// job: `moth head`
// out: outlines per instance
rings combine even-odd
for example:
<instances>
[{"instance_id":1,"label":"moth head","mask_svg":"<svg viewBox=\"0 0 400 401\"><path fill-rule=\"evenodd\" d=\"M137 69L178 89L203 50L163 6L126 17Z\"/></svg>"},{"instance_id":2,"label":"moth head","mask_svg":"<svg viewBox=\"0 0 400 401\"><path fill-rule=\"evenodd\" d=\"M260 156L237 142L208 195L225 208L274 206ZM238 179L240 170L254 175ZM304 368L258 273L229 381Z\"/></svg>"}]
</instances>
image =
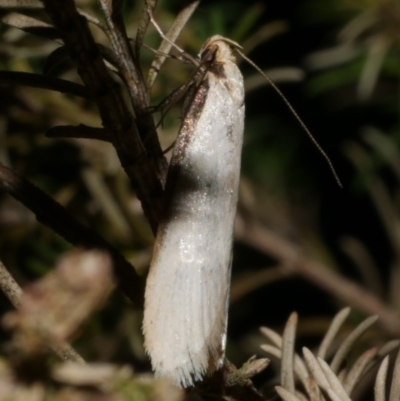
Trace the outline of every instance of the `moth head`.
<instances>
[{"instance_id":1,"label":"moth head","mask_svg":"<svg viewBox=\"0 0 400 401\"><path fill-rule=\"evenodd\" d=\"M200 54L200 58L202 62L206 63L210 63L228 60L231 61L235 61L235 59L232 52L232 48L242 49L242 47L237 43L231 40L220 35L214 35L205 42L201 49Z\"/></svg>"}]
</instances>

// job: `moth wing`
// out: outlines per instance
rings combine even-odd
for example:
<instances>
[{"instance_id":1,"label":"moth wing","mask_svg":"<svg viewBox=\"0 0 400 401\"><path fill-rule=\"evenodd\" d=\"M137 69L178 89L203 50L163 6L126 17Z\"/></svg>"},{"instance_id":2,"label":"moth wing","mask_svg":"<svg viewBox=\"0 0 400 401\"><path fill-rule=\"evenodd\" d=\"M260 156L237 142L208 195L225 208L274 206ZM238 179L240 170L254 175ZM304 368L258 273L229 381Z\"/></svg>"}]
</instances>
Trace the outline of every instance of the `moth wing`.
<instances>
[{"instance_id":1,"label":"moth wing","mask_svg":"<svg viewBox=\"0 0 400 401\"><path fill-rule=\"evenodd\" d=\"M179 135L172 160L166 188L170 193L170 200L165 219L160 225L147 283L144 322L145 344L151 358L156 375L170 378L176 384L187 387L221 365L226 342L227 306L229 295L232 236L239 178L244 116L243 95L232 97L228 87L210 74L209 78L197 92L206 91L203 104L199 105L194 101L187 113Z\"/></svg>"}]
</instances>

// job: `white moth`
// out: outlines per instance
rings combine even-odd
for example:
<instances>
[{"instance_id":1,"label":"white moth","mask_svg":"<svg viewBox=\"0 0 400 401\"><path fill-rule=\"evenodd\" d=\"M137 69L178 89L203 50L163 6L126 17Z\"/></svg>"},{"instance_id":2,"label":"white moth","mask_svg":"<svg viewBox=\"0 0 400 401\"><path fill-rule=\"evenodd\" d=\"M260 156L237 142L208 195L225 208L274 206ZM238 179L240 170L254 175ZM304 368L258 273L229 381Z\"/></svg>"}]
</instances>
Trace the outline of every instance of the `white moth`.
<instances>
[{"instance_id":1,"label":"white moth","mask_svg":"<svg viewBox=\"0 0 400 401\"><path fill-rule=\"evenodd\" d=\"M227 318L230 281L233 231L237 203L244 124L244 91L243 78L235 62L231 47L234 43L220 36L212 36L203 46L200 53L202 61L206 66L205 72L186 100L186 108L178 137L175 144L166 183L166 203L157 234L146 287L143 329L146 349L150 357L156 376L169 378L178 386L187 387L222 366L226 342Z\"/></svg>"}]
</instances>

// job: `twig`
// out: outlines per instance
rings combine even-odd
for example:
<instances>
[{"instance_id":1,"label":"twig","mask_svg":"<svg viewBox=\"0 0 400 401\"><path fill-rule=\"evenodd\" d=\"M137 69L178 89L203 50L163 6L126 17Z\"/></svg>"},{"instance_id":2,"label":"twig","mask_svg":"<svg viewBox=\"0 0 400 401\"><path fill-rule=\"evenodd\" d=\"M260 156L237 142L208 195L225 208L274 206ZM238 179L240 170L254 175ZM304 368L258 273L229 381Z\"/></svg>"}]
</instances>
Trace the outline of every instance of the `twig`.
<instances>
[{"instance_id":1,"label":"twig","mask_svg":"<svg viewBox=\"0 0 400 401\"><path fill-rule=\"evenodd\" d=\"M131 102L136 115L136 122L139 135L146 150L149 156L156 164L158 175L163 179L166 174L167 168L167 163L165 159L158 139L155 125L151 114L148 110L149 104L149 99L145 82L138 60L134 56L126 32L121 12L122 4L122 0L97 0L100 6L104 15L111 44L115 53L120 61L117 67L127 87Z\"/></svg>"},{"instance_id":2,"label":"twig","mask_svg":"<svg viewBox=\"0 0 400 401\"><path fill-rule=\"evenodd\" d=\"M67 210L35 186L0 164L0 188L8 193L23 204L35 214L38 221L52 229L75 246L80 246L86 249L102 249L108 251L112 257L113 263L114 273L118 281L119 288L123 291L126 296L141 307L143 307L144 297L144 281L136 272L131 264L124 259L122 255L103 239L100 235L81 224L70 215Z\"/></svg>"},{"instance_id":3,"label":"twig","mask_svg":"<svg viewBox=\"0 0 400 401\"><path fill-rule=\"evenodd\" d=\"M20 308L23 294L23 290L14 279L8 271L1 260L0 262L0 287L3 292L16 309ZM60 359L64 361L71 361L81 363L86 362L69 344L65 343L52 348L53 350Z\"/></svg>"},{"instance_id":4,"label":"twig","mask_svg":"<svg viewBox=\"0 0 400 401\"><path fill-rule=\"evenodd\" d=\"M142 9L139 21L135 42L135 55L138 60L140 56L141 49L143 45L144 38L150 22L150 17L148 11L148 7L152 10L156 7L158 0L145 0Z\"/></svg>"},{"instance_id":5,"label":"twig","mask_svg":"<svg viewBox=\"0 0 400 401\"><path fill-rule=\"evenodd\" d=\"M104 128L108 129L113 135L113 143L122 165L126 172L141 202L145 214L154 232L156 231L158 219L161 211L163 192L157 160L148 154L140 138L136 124L115 84L111 78L101 57L100 52L94 41L84 17L80 16L75 7L73 0L44 0L45 8L53 23L58 30L83 81L91 93L99 109Z\"/></svg>"}]
</instances>

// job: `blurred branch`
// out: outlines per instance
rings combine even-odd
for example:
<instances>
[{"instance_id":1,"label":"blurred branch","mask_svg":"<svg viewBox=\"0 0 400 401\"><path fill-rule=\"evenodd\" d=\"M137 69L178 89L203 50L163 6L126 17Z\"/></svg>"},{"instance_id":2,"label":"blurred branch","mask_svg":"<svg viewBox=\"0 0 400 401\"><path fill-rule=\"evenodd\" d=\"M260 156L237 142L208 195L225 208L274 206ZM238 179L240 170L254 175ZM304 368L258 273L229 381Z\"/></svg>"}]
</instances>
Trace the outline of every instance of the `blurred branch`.
<instances>
[{"instance_id":1,"label":"blurred branch","mask_svg":"<svg viewBox=\"0 0 400 401\"><path fill-rule=\"evenodd\" d=\"M368 51L360 76L357 89L358 98L362 101L367 101L371 96L373 91L377 84L378 78L381 71L384 60L392 44L390 40L385 36L377 34L376 37L371 38L371 42Z\"/></svg>"},{"instance_id":2,"label":"blurred branch","mask_svg":"<svg viewBox=\"0 0 400 401\"><path fill-rule=\"evenodd\" d=\"M303 80L305 76L304 71L298 68L288 67L282 67L278 68L270 69L264 71L267 76L275 83L286 82L299 82ZM245 79L245 88L246 94L253 90L258 89L266 85L271 85L263 76L257 73L250 76Z\"/></svg>"},{"instance_id":3,"label":"blurred branch","mask_svg":"<svg viewBox=\"0 0 400 401\"><path fill-rule=\"evenodd\" d=\"M71 138L90 139L103 140L101 141L112 142L112 133L103 128L90 127L83 124L78 125L80 126L59 126L53 127L46 132L46 136L50 138Z\"/></svg>"},{"instance_id":4,"label":"blurred branch","mask_svg":"<svg viewBox=\"0 0 400 401\"><path fill-rule=\"evenodd\" d=\"M43 8L43 3L39 0L0 0L0 7L3 8L24 8L31 9L29 8L38 9Z\"/></svg>"},{"instance_id":5,"label":"blurred branch","mask_svg":"<svg viewBox=\"0 0 400 401\"><path fill-rule=\"evenodd\" d=\"M112 258L114 266L114 273L118 281L118 285L127 297L141 307L143 307L144 297L144 281L136 272L131 264L125 260L123 256L109 244L97 233L89 229L73 218L66 209L52 199L38 188L13 172L0 164L0 188L8 193L23 204L35 214L38 221L52 229L75 246L80 246L86 249L102 249L108 251Z\"/></svg>"},{"instance_id":6,"label":"blurred branch","mask_svg":"<svg viewBox=\"0 0 400 401\"><path fill-rule=\"evenodd\" d=\"M60 39L60 35L52 25L31 16L29 16L16 12L9 12L0 17L0 21L4 24L34 35L44 37L63 45L63 43ZM107 30L96 17L78 8L77 9L79 14L89 22L95 25L100 29L107 34ZM103 56L112 53L112 51L99 43L98 45L103 54ZM44 8L44 4L40 1L37 3L33 2L31 8ZM0 10L9 8L9 6L4 4L4 0L0 0ZM23 9L28 7L19 6L13 8ZM105 53L104 48L110 51Z\"/></svg>"},{"instance_id":7,"label":"blurred branch","mask_svg":"<svg viewBox=\"0 0 400 401\"><path fill-rule=\"evenodd\" d=\"M362 136L363 140L373 148L384 160L391 168L397 179L400 183L400 153L396 141L391 137L379 130L374 127L369 126L364 128L362 132Z\"/></svg>"},{"instance_id":8,"label":"blurred branch","mask_svg":"<svg viewBox=\"0 0 400 401\"><path fill-rule=\"evenodd\" d=\"M57 67L62 63L70 60L70 56L69 51L64 45L62 45L49 54L46 59L42 70L44 75L48 75ZM108 69L118 74L118 71L115 65L118 65L118 61L116 56L112 50L106 46L98 43L97 45Z\"/></svg>"},{"instance_id":9,"label":"blurred branch","mask_svg":"<svg viewBox=\"0 0 400 401\"><path fill-rule=\"evenodd\" d=\"M136 124L114 82L111 78L101 57L100 52L93 39L85 19L80 16L72 0L44 0L46 11L58 30L83 81L88 88L98 106L104 127L113 133L113 143L122 165L126 172L141 202L145 214L148 219L153 230L155 233L162 204L163 190L161 180L162 174L158 166L159 160L154 156L158 151L153 149L152 154L148 153L149 146L144 146L139 134ZM147 131L148 136L152 138L151 145L155 140L155 132ZM159 152L161 156L161 149L158 142ZM146 102L141 107L147 107Z\"/></svg>"},{"instance_id":10,"label":"blurred branch","mask_svg":"<svg viewBox=\"0 0 400 401\"><path fill-rule=\"evenodd\" d=\"M230 293L230 304L234 303L253 291L258 289L261 287L276 281L281 280L288 278L293 275L293 271L288 268L284 266L279 266L275 267L268 267L263 269L259 271L255 271L248 273L240 275L234 277L232 281Z\"/></svg>"},{"instance_id":11,"label":"blurred branch","mask_svg":"<svg viewBox=\"0 0 400 401\"><path fill-rule=\"evenodd\" d=\"M109 222L109 226L114 233L113 238L123 241L131 238L131 231L128 223L109 187L105 183L103 177L98 170L92 167L86 167L81 170L81 175L86 187L91 194L93 199L95 199L98 203L101 211Z\"/></svg>"},{"instance_id":12,"label":"blurred branch","mask_svg":"<svg viewBox=\"0 0 400 401\"><path fill-rule=\"evenodd\" d=\"M323 265L306 257L296 245L280 237L266 228L255 222L246 221L238 215L235 234L237 239L272 257L276 258L279 262L291 268L298 274L331 294L346 304L356 307L368 314L378 315L380 318L380 323L388 333L398 336L400 333L400 323L397 313L390 308L373 295L355 283L337 274Z\"/></svg>"},{"instance_id":13,"label":"blurred branch","mask_svg":"<svg viewBox=\"0 0 400 401\"><path fill-rule=\"evenodd\" d=\"M3 292L15 308L19 308L21 302L22 294L23 296L23 291L8 271L0 259L0 287Z\"/></svg>"},{"instance_id":14,"label":"blurred branch","mask_svg":"<svg viewBox=\"0 0 400 401\"><path fill-rule=\"evenodd\" d=\"M55 40L56 42L61 43L59 39L59 35L55 28L47 23L32 17L28 16L15 12L11 12L1 16L0 20L3 24L19 29L37 36L44 37L51 40Z\"/></svg>"},{"instance_id":15,"label":"blurred branch","mask_svg":"<svg viewBox=\"0 0 400 401\"><path fill-rule=\"evenodd\" d=\"M374 174L371 171L366 187L370 196L381 219L382 224L387 234L394 254L396 258L396 262L400 261L400 250L399 246L400 242L400 237L398 229L398 223L399 219L395 204L392 200L390 194L385 185L378 175ZM359 171L362 172L367 168L372 165L371 157L366 150L355 142L348 142L344 148L344 153Z\"/></svg>"},{"instance_id":16,"label":"blurred branch","mask_svg":"<svg viewBox=\"0 0 400 401\"><path fill-rule=\"evenodd\" d=\"M31 73L11 71L0 71L0 83L20 85L51 90L63 93L65 93L86 98L90 98L90 94L85 86L61 79L43 75Z\"/></svg>"},{"instance_id":17,"label":"blurred branch","mask_svg":"<svg viewBox=\"0 0 400 401\"><path fill-rule=\"evenodd\" d=\"M21 288L8 271L2 262L0 260L0 287L3 292L16 309L20 308L23 295L23 291ZM52 348L53 350L60 359L64 361L72 361L80 363L84 363L83 359L68 343L62 343Z\"/></svg>"},{"instance_id":18,"label":"blurred branch","mask_svg":"<svg viewBox=\"0 0 400 401\"><path fill-rule=\"evenodd\" d=\"M283 33L289 30L289 24L285 21L275 21L270 23L263 25L254 33L249 36L244 40L243 40L241 44L243 48L246 55L249 55L256 47L265 42L269 40L275 36Z\"/></svg>"},{"instance_id":19,"label":"blurred branch","mask_svg":"<svg viewBox=\"0 0 400 401\"><path fill-rule=\"evenodd\" d=\"M384 298L384 286L381 278L379 274L379 270L374 261L372 256L362 242L355 238L347 236L340 239L340 245L343 252L347 254L349 258L353 261L354 265L358 270L362 278L368 289L374 293L377 296L382 299Z\"/></svg>"}]
</instances>

